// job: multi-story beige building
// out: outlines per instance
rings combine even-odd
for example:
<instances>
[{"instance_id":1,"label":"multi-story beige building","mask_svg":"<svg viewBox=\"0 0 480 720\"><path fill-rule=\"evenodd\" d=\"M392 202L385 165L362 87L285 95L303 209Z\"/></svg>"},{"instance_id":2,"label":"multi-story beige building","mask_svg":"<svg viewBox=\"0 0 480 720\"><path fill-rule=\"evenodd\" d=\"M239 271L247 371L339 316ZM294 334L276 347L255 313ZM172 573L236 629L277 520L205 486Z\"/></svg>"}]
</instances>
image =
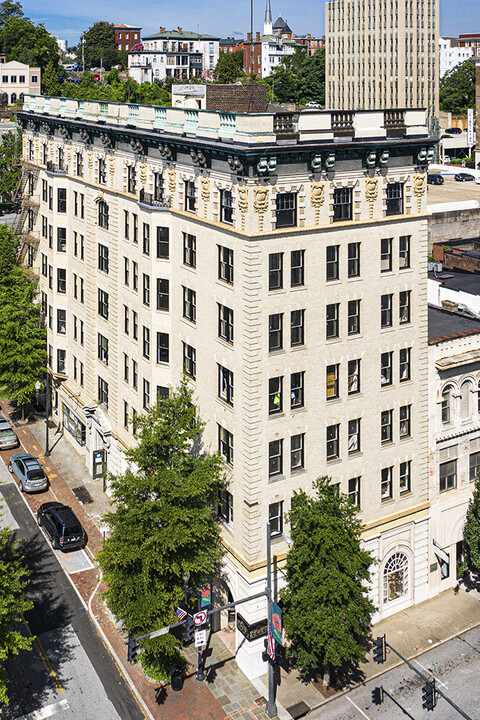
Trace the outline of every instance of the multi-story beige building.
<instances>
[{"instance_id":1,"label":"multi-story beige building","mask_svg":"<svg viewBox=\"0 0 480 720\"><path fill-rule=\"evenodd\" d=\"M438 0L340 0L330 0L326 5L326 107L339 110L398 108L425 108L429 117L439 117L439 65L438 61L439 29Z\"/></svg>"},{"instance_id":2,"label":"multi-story beige building","mask_svg":"<svg viewBox=\"0 0 480 720\"><path fill-rule=\"evenodd\" d=\"M236 600L264 589L266 568L266 523L270 521L274 554L280 568L288 550L282 534L295 489L311 489L314 478L327 473L359 507L364 524L364 542L374 557L371 593L381 618L428 597L427 262L426 164L433 151L422 111L337 113L302 112L295 127L289 115L227 113L30 96L18 117L22 127L29 197L27 262L39 273L42 306L48 329L49 363L57 378L55 412L91 469L105 456L108 471L124 470L124 449L135 443L130 419L178 383L184 368L206 424L204 446L222 453L228 487L219 504L226 552L223 594ZM238 662L250 676L262 673L262 637L248 641L237 630ZM265 618L264 599L242 606L240 613L247 625Z\"/></svg>"}]
</instances>

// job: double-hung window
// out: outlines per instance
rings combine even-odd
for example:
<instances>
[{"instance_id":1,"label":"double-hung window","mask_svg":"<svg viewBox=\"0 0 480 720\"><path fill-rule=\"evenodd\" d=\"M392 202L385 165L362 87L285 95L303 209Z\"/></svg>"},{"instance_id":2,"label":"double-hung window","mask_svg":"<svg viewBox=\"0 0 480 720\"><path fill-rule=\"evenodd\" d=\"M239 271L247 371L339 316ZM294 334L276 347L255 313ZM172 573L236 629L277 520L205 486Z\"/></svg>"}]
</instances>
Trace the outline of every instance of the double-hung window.
<instances>
[{"instance_id":1,"label":"double-hung window","mask_svg":"<svg viewBox=\"0 0 480 720\"><path fill-rule=\"evenodd\" d=\"M391 443L393 440L393 410L387 410L381 412L381 443L384 444Z\"/></svg>"},{"instance_id":2,"label":"double-hung window","mask_svg":"<svg viewBox=\"0 0 480 720\"><path fill-rule=\"evenodd\" d=\"M98 182L101 184L106 184L106 162L105 158L99 158L98 161Z\"/></svg>"},{"instance_id":3,"label":"double-hung window","mask_svg":"<svg viewBox=\"0 0 480 720\"><path fill-rule=\"evenodd\" d=\"M279 313L280 314L275 314L269 315L269 350L270 352L283 349L283 314Z\"/></svg>"},{"instance_id":4,"label":"double-hung window","mask_svg":"<svg viewBox=\"0 0 480 720\"><path fill-rule=\"evenodd\" d=\"M276 227L279 228L296 226L297 222L297 198L296 193L278 193L276 197Z\"/></svg>"},{"instance_id":5,"label":"double-hung window","mask_svg":"<svg viewBox=\"0 0 480 720\"><path fill-rule=\"evenodd\" d=\"M392 309L393 301L393 294L385 294L381 296L381 328L392 327L393 317Z\"/></svg>"},{"instance_id":6,"label":"double-hung window","mask_svg":"<svg viewBox=\"0 0 480 720\"><path fill-rule=\"evenodd\" d=\"M190 267L195 268L196 266L196 236L188 233L183 233L183 264Z\"/></svg>"},{"instance_id":7,"label":"double-hung window","mask_svg":"<svg viewBox=\"0 0 480 720\"><path fill-rule=\"evenodd\" d=\"M399 324L405 324L410 323L411 317L411 291L401 291L399 294Z\"/></svg>"},{"instance_id":8,"label":"double-hung window","mask_svg":"<svg viewBox=\"0 0 480 720\"><path fill-rule=\"evenodd\" d=\"M360 310L361 300L352 300L348 302L348 317L347 319L348 335L360 334Z\"/></svg>"},{"instance_id":9,"label":"double-hung window","mask_svg":"<svg viewBox=\"0 0 480 720\"><path fill-rule=\"evenodd\" d=\"M400 382L410 381L411 377L411 348L402 348L399 352L399 378Z\"/></svg>"},{"instance_id":10,"label":"double-hung window","mask_svg":"<svg viewBox=\"0 0 480 720\"><path fill-rule=\"evenodd\" d=\"M234 376L233 372L219 364L218 367L218 397L228 404L233 406L234 394Z\"/></svg>"},{"instance_id":11,"label":"double-hung window","mask_svg":"<svg viewBox=\"0 0 480 720\"><path fill-rule=\"evenodd\" d=\"M330 304L326 306L326 339L331 339L339 337L339 303L335 304Z\"/></svg>"},{"instance_id":12,"label":"double-hung window","mask_svg":"<svg viewBox=\"0 0 480 720\"><path fill-rule=\"evenodd\" d=\"M361 477L355 477L348 480L348 498L352 504L358 508L360 508L361 496Z\"/></svg>"},{"instance_id":13,"label":"double-hung window","mask_svg":"<svg viewBox=\"0 0 480 720\"><path fill-rule=\"evenodd\" d=\"M98 289L98 314L105 319L108 320L109 308L109 297L107 292L101 289Z\"/></svg>"},{"instance_id":14,"label":"double-hung window","mask_svg":"<svg viewBox=\"0 0 480 720\"><path fill-rule=\"evenodd\" d=\"M157 278L157 310L169 311L169 280L162 278Z\"/></svg>"},{"instance_id":15,"label":"double-hung window","mask_svg":"<svg viewBox=\"0 0 480 720\"><path fill-rule=\"evenodd\" d=\"M129 165L127 172L127 191L132 194L135 194L136 190L136 170L134 165Z\"/></svg>"},{"instance_id":16,"label":"double-hung window","mask_svg":"<svg viewBox=\"0 0 480 720\"><path fill-rule=\"evenodd\" d=\"M191 346L183 342L183 364L185 373L190 377L195 380L196 378L196 350Z\"/></svg>"},{"instance_id":17,"label":"double-hung window","mask_svg":"<svg viewBox=\"0 0 480 720\"><path fill-rule=\"evenodd\" d=\"M291 409L296 409L304 406L304 372L296 372L291 374Z\"/></svg>"},{"instance_id":18,"label":"double-hung window","mask_svg":"<svg viewBox=\"0 0 480 720\"><path fill-rule=\"evenodd\" d=\"M291 436L290 461L290 468L291 472L303 469L305 466L305 434L301 433L296 435Z\"/></svg>"},{"instance_id":19,"label":"double-hung window","mask_svg":"<svg viewBox=\"0 0 480 720\"><path fill-rule=\"evenodd\" d=\"M296 287L304 285L304 277L305 273L304 268L304 260L305 250L297 250L295 251L291 251L291 282L290 280L291 287Z\"/></svg>"},{"instance_id":20,"label":"double-hung window","mask_svg":"<svg viewBox=\"0 0 480 720\"><path fill-rule=\"evenodd\" d=\"M411 405L400 406L399 417L400 415L399 426L399 435L401 439L411 437Z\"/></svg>"},{"instance_id":21,"label":"double-hung window","mask_svg":"<svg viewBox=\"0 0 480 720\"><path fill-rule=\"evenodd\" d=\"M281 501L279 502L275 502L269 505L269 515L270 535L273 536L280 535L283 531L283 502Z\"/></svg>"},{"instance_id":22,"label":"double-hung window","mask_svg":"<svg viewBox=\"0 0 480 720\"><path fill-rule=\"evenodd\" d=\"M169 228L165 227L157 227L157 259L169 259Z\"/></svg>"},{"instance_id":23,"label":"double-hung window","mask_svg":"<svg viewBox=\"0 0 480 720\"><path fill-rule=\"evenodd\" d=\"M388 272L392 270L392 250L393 238L382 238L380 242L381 244L381 272Z\"/></svg>"},{"instance_id":24,"label":"double-hung window","mask_svg":"<svg viewBox=\"0 0 480 720\"><path fill-rule=\"evenodd\" d=\"M107 366L108 364L108 339L104 336L98 332L98 359Z\"/></svg>"},{"instance_id":25,"label":"double-hung window","mask_svg":"<svg viewBox=\"0 0 480 720\"><path fill-rule=\"evenodd\" d=\"M361 359L356 359L348 361L347 379L348 393L350 395L354 394L359 393L361 388L360 377L360 373Z\"/></svg>"},{"instance_id":26,"label":"double-hung window","mask_svg":"<svg viewBox=\"0 0 480 720\"><path fill-rule=\"evenodd\" d=\"M393 498L393 468L392 466L381 469L381 501L383 502L389 500Z\"/></svg>"},{"instance_id":27,"label":"double-hung window","mask_svg":"<svg viewBox=\"0 0 480 720\"><path fill-rule=\"evenodd\" d=\"M269 442L269 477L273 477L277 475L281 475L283 471L283 439L278 439L273 441Z\"/></svg>"},{"instance_id":28,"label":"double-hung window","mask_svg":"<svg viewBox=\"0 0 480 720\"><path fill-rule=\"evenodd\" d=\"M269 415L281 413L283 409L283 377L275 377L269 379Z\"/></svg>"},{"instance_id":29,"label":"double-hung window","mask_svg":"<svg viewBox=\"0 0 480 720\"><path fill-rule=\"evenodd\" d=\"M194 323L196 322L196 292L193 290L184 286L183 289L183 317Z\"/></svg>"},{"instance_id":30,"label":"double-hung window","mask_svg":"<svg viewBox=\"0 0 480 720\"><path fill-rule=\"evenodd\" d=\"M340 425L338 424L327 426L326 431L326 457L327 461L338 459L340 456Z\"/></svg>"},{"instance_id":31,"label":"double-hung window","mask_svg":"<svg viewBox=\"0 0 480 720\"><path fill-rule=\"evenodd\" d=\"M157 332L157 363L169 363L169 334L162 332Z\"/></svg>"},{"instance_id":32,"label":"double-hung window","mask_svg":"<svg viewBox=\"0 0 480 720\"><path fill-rule=\"evenodd\" d=\"M291 347L295 347L304 345L305 339L305 312L302 308L302 310L297 310L291 311Z\"/></svg>"},{"instance_id":33,"label":"double-hung window","mask_svg":"<svg viewBox=\"0 0 480 720\"><path fill-rule=\"evenodd\" d=\"M405 494L411 492L411 461L409 460L400 463L400 472L399 485L400 495Z\"/></svg>"},{"instance_id":34,"label":"double-hung window","mask_svg":"<svg viewBox=\"0 0 480 720\"><path fill-rule=\"evenodd\" d=\"M339 249L340 249L338 245L331 246L326 246L326 281L339 280Z\"/></svg>"},{"instance_id":35,"label":"double-hung window","mask_svg":"<svg viewBox=\"0 0 480 720\"><path fill-rule=\"evenodd\" d=\"M328 400L335 399L339 397L339 372L340 364L335 364L327 366L326 371L326 399Z\"/></svg>"},{"instance_id":36,"label":"double-hung window","mask_svg":"<svg viewBox=\"0 0 480 720\"><path fill-rule=\"evenodd\" d=\"M228 465L233 466L234 455L233 438L233 434L218 424L218 450L223 459Z\"/></svg>"},{"instance_id":37,"label":"double-hung window","mask_svg":"<svg viewBox=\"0 0 480 720\"><path fill-rule=\"evenodd\" d=\"M342 187L340 188L335 188L333 198L333 213L334 211L333 220L336 221L347 221L352 219L353 213L353 201L352 188L348 187Z\"/></svg>"},{"instance_id":38,"label":"double-hung window","mask_svg":"<svg viewBox=\"0 0 480 720\"><path fill-rule=\"evenodd\" d=\"M410 254L411 240L411 236L400 236L399 241L399 269L403 269L410 268Z\"/></svg>"},{"instance_id":39,"label":"double-hung window","mask_svg":"<svg viewBox=\"0 0 480 720\"><path fill-rule=\"evenodd\" d=\"M386 194L386 216L395 215L403 213L403 184L399 182L387 183Z\"/></svg>"},{"instance_id":40,"label":"double-hung window","mask_svg":"<svg viewBox=\"0 0 480 720\"><path fill-rule=\"evenodd\" d=\"M231 493L226 490L227 489L222 488L219 492L218 513L219 516L227 525L232 526L233 524L233 497Z\"/></svg>"},{"instance_id":41,"label":"double-hung window","mask_svg":"<svg viewBox=\"0 0 480 720\"><path fill-rule=\"evenodd\" d=\"M381 387L387 386L392 384L393 380L392 364L393 362L393 352L386 352L381 354Z\"/></svg>"},{"instance_id":42,"label":"double-hung window","mask_svg":"<svg viewBox=\"0 0 480 720\"><path fill-rule=\"evenodd\" d=\"M225 223L232 224L233 222L233 207L232 194L231 190L220 190L220 201L221 221Z\"/></svg>"},{"instance_id":43,"label":"double-hung window","mask_svg":"<svg viewBox=\"0 0 480 720\"><path fill-rule=\"evenodd\" d=\"M281 289L283 286L283 253L269 253L269 291Z\"/></svg>"},{"instance_id":44,"label":"double-hung window","mask_svg":"<svg viewBox=\"0 0 480 720\"><path fill-rule=\"evenodd\" d=\"M348 277L351 278L360 276L360 242L348 243Z\"/></svg>"},{"instance_id":45,"label":"double-hung window","mask_svg":"<svg viewBox=\"0 0 480 720\"><path fill-rule=\"evenodd\" d=\"M218 337L230 344L233 344L234 336L234 311L231 309L221 304L218 304Z\"/></svg>"},{"instance_id":46,"label":"double-hung window","mask_svg":"<svg viewBox=\"0 0 480 720\"><path fill-rule=\"evenodd\" d=\"M191 180L185 180L185 210L191 212L195 212L196 208L195 181Z\"/></svg>"},{"instance_id":47,"label":"double-hung window","mask_svg":"<svg viewBox=\"0 0 480 720\"><path fill-rule=\"evenodd\" d=\"M348 455L354 454L360 452L361 448L361 419L358 418L348 421Z\"/></svg>"},{"instance_id":48,"label":"double-hung window","mask_svg":"<svg viewBox=\"0 0 480 720\"><path fill-rule=\"evenodd\" d=\"M234 264L233 250L223 246L218 246L218 279L223 281L229 284L233 284L234 280Z\"/></svg>"}]
</instances>

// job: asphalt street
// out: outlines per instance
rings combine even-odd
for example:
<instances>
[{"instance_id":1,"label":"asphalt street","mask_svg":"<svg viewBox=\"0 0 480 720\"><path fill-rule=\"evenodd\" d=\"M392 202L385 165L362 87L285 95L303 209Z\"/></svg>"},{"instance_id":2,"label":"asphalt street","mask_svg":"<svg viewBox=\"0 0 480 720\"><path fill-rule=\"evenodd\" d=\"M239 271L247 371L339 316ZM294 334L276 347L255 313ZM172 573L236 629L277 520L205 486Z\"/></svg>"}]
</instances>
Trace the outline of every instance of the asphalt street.
<instances>
[{"instance_id":1,"label":"asphalt street","mask_svg":"<svg viewBox=\"0 0 480 720\"><path fill-rule=\"evenodd\" d=\"M387 672L380 677L310 713L308 717L312 720L376 720L381 717L391 720L404 720L408 718L415 720L453 720L463 717L442 698L438 698L436 706L432 712L422 708L422 688L425 682L405 665ZM480 628L477 628L434 649L411 662L429 679L435 677L438 689L450 698L472 720L480 719ZM381 685L394 699L385 696L382 705L374 705L372 701L372 689Z\"/></svg>"},{"instance_id":2,"label":"asphalt street","mask_svg":"<svg viewBox=\"0 0 480 720\"><path fill-rule=\"evenodd\" d=\"M35 606L26 615L22 631L36 638L31 652L24 651L7 663L6 670L9 681L10 707L1 709L1 720L37 720L48 717L84 720L141 720L144 716L106 649L100 639L86 609L67 578L65 572L82 572L81 568L91 566L83 550L65 554L53 550L34 520L4 464L0 463L0 503L2 507L1 525L10 525L20 543L27 566L32 570L28 593Z\"/></svg>"}]
</instances>

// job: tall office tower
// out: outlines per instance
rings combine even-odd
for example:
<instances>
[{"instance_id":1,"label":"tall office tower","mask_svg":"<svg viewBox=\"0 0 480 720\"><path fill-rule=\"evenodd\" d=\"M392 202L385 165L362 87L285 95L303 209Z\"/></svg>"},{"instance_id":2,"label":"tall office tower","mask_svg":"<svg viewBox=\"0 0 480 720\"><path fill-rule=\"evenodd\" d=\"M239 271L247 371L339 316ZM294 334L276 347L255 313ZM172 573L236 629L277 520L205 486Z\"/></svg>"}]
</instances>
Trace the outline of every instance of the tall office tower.
<instances>
[{"instance_id":1,"label":"tall office tower","mask_svg":"<svg viewBox=\"0 0 480 720\"><path fill-rule=\"evenodd\" d=\"M28 95L18 117L23 129L28 219L25 230L26 261L39 276L40 298L48 332L49 364L55 380L54 412L92 472L103 459L111 473L125 468L124 449L136 443L130 420L177 384L185 370L205 425L204 448L222 453L227 487L219 499L225 551L224 578L216 583L218 597L237 600L264 590L266 570L266 524L270 522L277 590L288 548L282 534L295 489L311 490L314 479L325 474L360 508L366 547L374 557L371 593L381 618L428 597L427 346L427 227L425 170L431 148L423 111L338 113L304 112L293 127L291 115L226 113L182 108L164 108ZM265 599L237 607L238 663L250 676L264 673Z\"/></svg>"},{"instance_id":2,"label":"tall office tower","mask_svg":"<svg viewBox=\"0 0 480 720\"><path fill-rule=\"evenodd\" d=\"M326 107L340 110L399 108L426 108L428 118L439 116L439 66L438 61L439 33L438 0L332 0L326 3Z\"/></svg>"}]
</instances>

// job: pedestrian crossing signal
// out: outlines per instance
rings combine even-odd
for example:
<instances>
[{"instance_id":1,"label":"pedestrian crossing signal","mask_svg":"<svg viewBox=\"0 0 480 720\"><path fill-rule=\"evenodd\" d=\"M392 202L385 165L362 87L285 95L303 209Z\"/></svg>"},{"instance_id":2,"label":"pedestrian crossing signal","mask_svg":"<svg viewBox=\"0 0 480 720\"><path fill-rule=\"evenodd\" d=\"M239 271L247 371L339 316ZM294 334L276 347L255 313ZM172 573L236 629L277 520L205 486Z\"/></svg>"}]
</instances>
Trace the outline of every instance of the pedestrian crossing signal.
<instances>
[{"instance_id":1,"label":"pedestrian crossing signal","mask_svg":"<svg viewBox=\"0 0 480 720\"><path fill-rule=\"evenodd\" d=\"M137 662L137 655L139 650L139 646L137 640L129 633L127 648L127 659L129 663L134 664Z\"/></svg>"}]
</instances>

